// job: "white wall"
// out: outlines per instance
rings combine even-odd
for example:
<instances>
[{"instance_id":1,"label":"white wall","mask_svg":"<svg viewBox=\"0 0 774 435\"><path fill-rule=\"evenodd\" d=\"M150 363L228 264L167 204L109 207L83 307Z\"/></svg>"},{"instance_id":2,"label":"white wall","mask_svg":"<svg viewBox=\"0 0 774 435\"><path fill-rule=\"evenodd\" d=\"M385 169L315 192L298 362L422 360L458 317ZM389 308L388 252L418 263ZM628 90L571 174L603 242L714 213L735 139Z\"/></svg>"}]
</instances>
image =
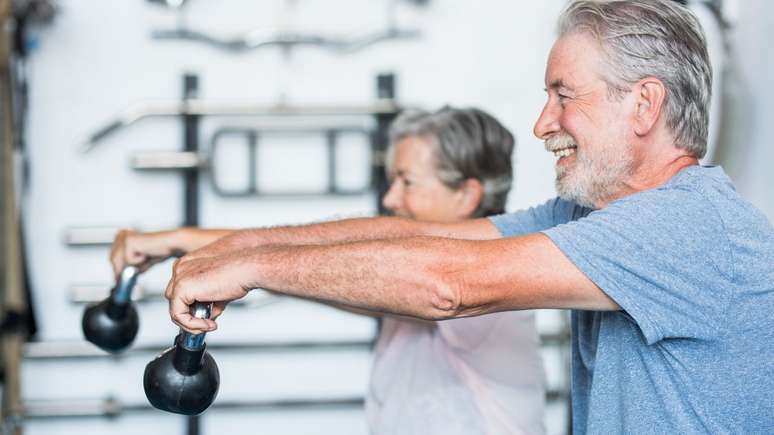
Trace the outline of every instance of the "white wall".
<instances>
[{"instance_id":1,"label":"white wall","mask_svg":"<svg viewBox=\"0 0 774 435\"><path fill-rule=\"evenodd\" d=\"M720 138L717 162L722 165L734 180L738 190L748 199L767 214L770 222L774 222L774 196L771 192L771 187L774 182L774 147L771 142L774 135L774 86L771 79L774 68L774 60L769 52L771 43L770 31L774 14L774 3L767 0L730 1L731 27L729 35L730 61L725 73L727 90L723 96L722 118L717 121L720 125Z\"/></svg>"}]
</instances>

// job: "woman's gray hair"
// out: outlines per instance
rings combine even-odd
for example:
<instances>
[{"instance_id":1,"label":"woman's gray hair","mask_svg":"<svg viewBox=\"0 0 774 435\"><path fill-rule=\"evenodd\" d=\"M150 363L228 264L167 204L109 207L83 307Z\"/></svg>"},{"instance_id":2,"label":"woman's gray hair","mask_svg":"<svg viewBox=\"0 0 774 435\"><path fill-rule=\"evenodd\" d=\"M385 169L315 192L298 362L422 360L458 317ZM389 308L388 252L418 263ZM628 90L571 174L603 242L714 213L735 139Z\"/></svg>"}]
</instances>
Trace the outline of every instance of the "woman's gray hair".
<instances>
[{"instance_id":1,"label":"woman's gray hair","mask_svg":"<svg viewBox=\"0 0 774 435\"><path fill-rule=\"evenodd\" d=\"M699 22L692 12L674 0L628 0L624 1L586 0L577 0L570 3L559 19L559 36L579 32L588 33L600 43L607 69L602 72L611 96L621 98L629 86L646 77L655 77L663 82L667 91L665 106L666 123L675 136L676 146L700 158L706 153L712 78L712 73L704 34Z\"/></svg>"},{"instance_id":2,"label":"woman's gray hair","mask_svg":"<svg viewBox=\"0 0 774 435\"><path fill-rule=\"evenodd\" d=\"M481 110L473 108L459 109L446 106L435 112L413 110L402 112L390 127L390 155L395 144L408 137L421 137L433 146L436 168L436 175L443 184L452 189L459 189L465 181L472 178L478 180L483 188L483 195L473 217L480 217L503 213L508 194L512 183L512 155L515 145L515 140L511 132L492 116Z\"/></svg>"}]
</instances>

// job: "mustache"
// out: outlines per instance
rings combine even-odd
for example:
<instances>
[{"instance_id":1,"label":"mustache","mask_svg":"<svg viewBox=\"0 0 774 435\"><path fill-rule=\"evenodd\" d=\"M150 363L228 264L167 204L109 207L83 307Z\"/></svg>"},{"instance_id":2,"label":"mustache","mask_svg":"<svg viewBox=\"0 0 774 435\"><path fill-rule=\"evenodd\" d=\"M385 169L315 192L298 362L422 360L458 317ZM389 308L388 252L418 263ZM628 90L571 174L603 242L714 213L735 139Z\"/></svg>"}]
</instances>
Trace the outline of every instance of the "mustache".
<instances>
[{"instance_id":1,"label":"mustache","mask_svg":"<svg viewBox=\"0 0 774 435\"><path fill-rule=\"evenodd\" d=\"M566 134L552 136L544 141L545 149L550 152L566 148L573 146L577 146L575 141L570 135Z\"/></svg>"}]
</instances>

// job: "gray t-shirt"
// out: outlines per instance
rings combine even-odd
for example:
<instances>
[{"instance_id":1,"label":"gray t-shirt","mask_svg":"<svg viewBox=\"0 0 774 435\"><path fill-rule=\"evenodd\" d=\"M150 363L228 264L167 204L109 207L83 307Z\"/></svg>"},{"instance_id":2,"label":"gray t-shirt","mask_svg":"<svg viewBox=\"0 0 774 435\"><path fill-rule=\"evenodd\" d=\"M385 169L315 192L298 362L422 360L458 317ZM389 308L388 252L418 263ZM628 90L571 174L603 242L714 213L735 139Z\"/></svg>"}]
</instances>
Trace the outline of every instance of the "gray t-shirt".
<instances>
[{"instance_id":1,"label":"gray t-shirt","mask_svg":"<svg viewBox=\"0 0 774 435\"><path fill-rule=\"evenodd\" d=\"M763 214L739 196L720 167L691 167L684 169L663 186L617 200L600 210L592 211L558 199L526 211L491 218L504 237L541 231L585 274L623 309L611 312L579 311L572 312L572 378L574 434L651 433L774 434L774 230Z\"/></svg>"}]
</instances>

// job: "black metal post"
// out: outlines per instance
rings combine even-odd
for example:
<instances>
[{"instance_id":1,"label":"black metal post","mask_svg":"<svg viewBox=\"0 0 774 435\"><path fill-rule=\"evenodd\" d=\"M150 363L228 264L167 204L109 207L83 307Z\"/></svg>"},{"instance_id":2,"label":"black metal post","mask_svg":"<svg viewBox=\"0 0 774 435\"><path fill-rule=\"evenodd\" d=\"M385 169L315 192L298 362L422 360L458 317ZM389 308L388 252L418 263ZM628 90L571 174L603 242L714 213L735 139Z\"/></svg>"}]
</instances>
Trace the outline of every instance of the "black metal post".
<instances>
[{"instance_id":1,"label":"black metal post","mask_svg":"<svg viewBox=\"0 0 774 435\"><path fill-rule=\"evenodd\" d=\"M375 115L377 125L372 144L372 152L379 158L373 159L372 170L372 181L376 194L377 208L379 215L384 214L387 210L383 207L382 200L389 187L389 182L386 172L386 154L389 144L389 129L390 125L397 115L393 113L389 114L381 113ZM395 85L395 76L392 72L385 74L379 74L377 77L377 98L381 100L393 100L396 98Z\"/></svg>"},{"instance_id":2,"label":"black metal post","mask_svg":"<svg viewBox=\"0 0 774 435\"><path fill-rule=\"evenodd\" d=\"M183 226L199 226L198 199L199 199L198 190L199 172L197 168L190 168L183 171L184 183L184 194L183 207L184 211ZM199 152L199 115L185 114L182 115L184 135L183 142L183 149L187 152ZM183 77L183 101L186 102L191 99L198 97L199 85L198 75L193 74L185 74ZM187 435L200 435L200 423L199 416L187 416Z\"/></svg>"},{"instance_id":3,"label":"black metal post","mask_svg":"<svg viewBox=\"0 0 774 435\"><path fill-rule=\"evenodd\" d=\"M184 170L184 213L183 226L198 226L199 222L198 209L198 184L199 172L197 167ZM199 124L200 116L191 114L183 114L184 142L184 151L189 152L199 152ZM185 74L183 80L183 101L186 102L191 99L198 97L199 86L198 81L198 76L193 74Z\"/></svg>"},{"instance_id":4,"label":"black metal post","mask_svg":"<svg viewBox=\"0 0 774 435\"><path fill-rule=\"evenodd\" d=\"M337 173L336 150L337 132L334 130L330 130L326 132L326 139L328 162L327 175L328 173L328 180L327 192L331 194L337 192Z\"/></svg>"}]
</instances>

